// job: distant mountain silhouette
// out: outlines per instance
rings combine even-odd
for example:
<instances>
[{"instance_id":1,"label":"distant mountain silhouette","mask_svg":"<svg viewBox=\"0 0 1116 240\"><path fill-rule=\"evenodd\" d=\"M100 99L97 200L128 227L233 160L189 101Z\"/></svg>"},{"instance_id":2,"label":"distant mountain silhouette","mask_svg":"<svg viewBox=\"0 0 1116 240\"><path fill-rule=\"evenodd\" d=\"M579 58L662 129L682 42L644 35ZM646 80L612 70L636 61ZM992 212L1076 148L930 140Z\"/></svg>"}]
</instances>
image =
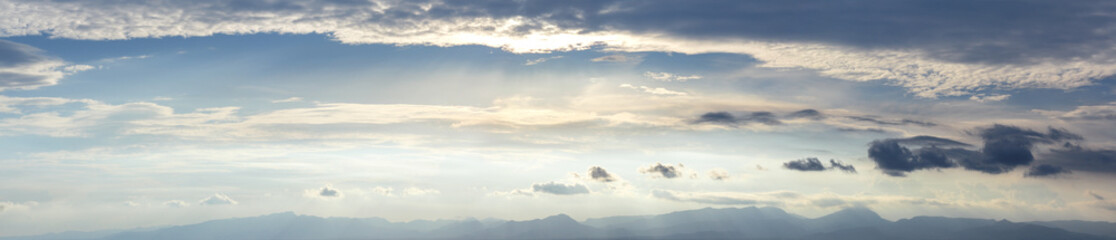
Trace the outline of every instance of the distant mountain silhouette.
<instances>
[{"instance_id":1,"label":"distant mountain silhouette","mask_svg":"<svg viewBox=\"0 0 1116 240\"><path fill-rule=\"evenodd\" d=\"M1020 223L982 219L931 217L917 217L890 222L867 208L849 208L824 216L811 219L788 213L779 208L708 208L645 216L624 216L589 219L581 223L564 214L526 221L480 220L476 219L398 222L392 222L379 218L325 218L295 214L289 212L254 217L217 220L195 224L154 229L113 232L72 232L13 238L0 238L4 240L86 239L90 240L181 239L233 239L240 240L273 239L282 240L339 239L781 239L822 240L906 239L913 240L942 239L1053 239L1116 240L1113 235L1116 224L1104 222L1064 221Z\"/></svg>"}]
</instances>

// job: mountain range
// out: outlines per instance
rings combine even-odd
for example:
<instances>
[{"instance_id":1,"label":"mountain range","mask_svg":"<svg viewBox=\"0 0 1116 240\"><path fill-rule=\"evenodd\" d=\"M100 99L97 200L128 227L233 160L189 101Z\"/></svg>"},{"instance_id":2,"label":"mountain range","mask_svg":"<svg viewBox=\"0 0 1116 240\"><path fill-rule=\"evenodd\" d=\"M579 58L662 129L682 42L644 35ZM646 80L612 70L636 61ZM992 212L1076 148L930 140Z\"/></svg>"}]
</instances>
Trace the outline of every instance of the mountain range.
<instances>
[{"instance_id":1,"label":"mountain range","mask_svg":"<svg viewBox=\"0 0 1116 240\"><path fill-rule=\"evenodd\" d=\"M69 232L33 236L0 238L0 240L126 240L149 239L174 240L225 239L248 240L278 239L293 240L328 239L332 240L351 239L803 239L909 239L913 240L932 239L1079 239L1116 240L1116 223L1078 221L1016 222L1001 220L935 217L921 216L892 222L865 208L850 208L817 218L808 218L785 212L781 208L743 208L708 208L645 216L624 216L588 219L580 222L564 214L526 221L480 220L475 219L397 222L391 222L381 218L326 218L296 214L289 212L253 217L216 220L190 225L117 231Z\"/></svg>"}]
</instances>

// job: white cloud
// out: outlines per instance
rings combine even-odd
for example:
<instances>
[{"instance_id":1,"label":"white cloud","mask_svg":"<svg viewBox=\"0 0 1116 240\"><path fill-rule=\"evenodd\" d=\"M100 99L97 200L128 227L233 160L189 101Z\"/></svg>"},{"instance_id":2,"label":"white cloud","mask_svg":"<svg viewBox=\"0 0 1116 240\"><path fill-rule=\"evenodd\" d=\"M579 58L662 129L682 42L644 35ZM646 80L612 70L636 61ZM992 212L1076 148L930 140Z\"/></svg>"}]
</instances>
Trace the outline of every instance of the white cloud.
<instances>
[{"instance_id":1,"label":"white cloud","mask_svg":"<svg viewBox=\"0 0 1116 240\"><path fill-rule=\"evenodd\" d=\"M62 60L44 55L41 50L24 44L4 40L0 40L0 54L5 55L0 57L0 91L11 89L34 89L45 86L55 85L66 75L94 68L90 65L68 65Z\"/></svg>"},{"instance_id":2,"label":"white cloud","mask_svg":"<svg viewBox=\"0 0 1116 240\"><path fill-rule=\"evenodd\" d=\"M559 59L563 57L564 56L554 56L552 57L547 57L530 60L529 60L523 64L526 66L530 66L546 62L550 60Z\"/></svg>"},{"instance_id":3,"label":"white cloud","mask_svg":"<svg viewBox=\"0 0 1116 240\"><path fill-rule=\"evenodd\" d=\"M184 201L178 200L171 200L163 203L165 206L178 208L185 207L189 206L190 204Z\"/></svg>"},{"instance_id":4,"label":"white cloud","mask_svg":"<svg viewBox=\"0 0 1116 240\"><path fill-rule=\"evenodd\" d=\"M691 80L702 79L704 77L697 75L689 75L683 76L665 72L651 72L649 71L642 74L646 77L656 80L668 82L676 81L679 82L685 82Z\"/></svg>"},{"instance_id":5,"label":"white cloud","mask_svg":"<svg viewBox=\"0 0 1116 240\"><path fill-rule=\"evenodd\" d=\"M1116 102L1113 102L1106 105L1099 105L1079 106L1072 110L1068 111L1035 110L1032 111L1051 117L1066 119L1098 120L1116 120Z\"/></svg>"},{"instance_id":6,"label":"white cloud","mask_svg":"<svg viewBox=\"0 0 1116 240\"><path fill-rule=\"evenodd\" d=\"M622 84L618 87L640 90L644 92L657 95L672 95L681 96L688 95L687 93L683 92L674 91L663 88L655 88L644 86L638 86L638 87L628 84Z\"/></svg>"},{"instance_id":7,"label":"white cloud","mask_svg":"<svg viewBox=\"0 0 1116 240\"><path fill-rule=\"evenodd\" d=\"M19 20L0 21L0 36L13 36L47 34L53 37L81 39L120 39L177 36L208 36L216 34L247 34L269 32L305 34L325 33L344 43L448 46L479 45L494 47L517 53L544 53L554 51L584 50L599 46L608 51L638 52L653 51L687 53L736 53L750 55L762 62L761 67L812 69L825 76L854 81L886 80L922 97L967 95L988 88L1072 88L1092 84L1094 80L1116 74L1116 65L1111 64L1116 54L1101 51L1090 56L1063 60L1037 59L1024 63L949 62L925 50L901 48L857 48L819 42L763 41L741 37L706 40L663 33L640 33L611 28L587 30L590 26L568 24L542 16L487 16L483 14L459 14L435 15L430 9L467 12L450 3L378 1L359 8L331 5L321 2L291 3L292 9L267 8L266 3L248 12L220 2L155 2L139 4L114 4L102 1L18 1L0 0L0 15ZM55 84L63 73L51 70L63 66L56 61L49 61L20 70L22 77L7 86L26 89ZM625 12L600 10L598 14L612 14ZM406 15L392 14L405 11Z\"/></svg>"},{"instance_id":8,"label":"white cloud","mask_svg":"<svg viewBox=\"0 0 1116 240\"><path fill-rule=\"evenodd\" d=\"M302 102L303 100L303 98L299 97L290 97L290 98L274 100L270 101L273 103L285 103L298 102Z\"/></svg>"},{"instance_id":9,"label":"white cloud","mask_svg":"<svg viewBox=\"0 0 1116 240\"><path fill-rule=\"evenodd\" d=\"M226 195L218 193L214 194L214 195L199 201L199 205L235 205L239 203Z\"/></svg>"},{"instance_id":10,"label":"white cloud","mask_svg":"<svg viewBox=\"0 0 1116 240\"><path fill-rule=\"evenodd\" d=\"M609 62L630 63L634 63L639 64L637 63L644 61L642 56L635 55L617 54L612 54L614 55L609 55L591 59L592 62Z\"/></svg>"}]
</instances>

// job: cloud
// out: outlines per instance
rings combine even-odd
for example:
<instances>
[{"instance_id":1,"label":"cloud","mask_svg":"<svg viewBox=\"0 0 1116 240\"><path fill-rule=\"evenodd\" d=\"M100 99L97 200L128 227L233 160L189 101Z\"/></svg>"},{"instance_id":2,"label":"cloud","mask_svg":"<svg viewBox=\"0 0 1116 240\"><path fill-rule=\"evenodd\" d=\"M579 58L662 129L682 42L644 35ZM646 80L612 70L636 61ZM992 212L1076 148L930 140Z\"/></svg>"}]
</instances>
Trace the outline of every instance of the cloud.
<instances>
[{"instance_id":1,"label":"cloud","mask_svg":"<svg viewBox=\"0 0 1116 240\"><path fill-rule=\"evenodd\" d=\"M785 117L788 119L803 119L820 120L825 118L825 115L819 111L814 109L805 109L800 111L792 112Z\"/></svg>"},{"instance_id":2,"label":"cloud","mask_svg":"<svg viewBox=\"0 0 1116 240\"><path fill-rule=\"evenodd\" d=\"M689 94L682 92L674 91L663 88L655 88L644 86L638 86L638 87L628 84L621 84L619 87L639 90L656 95L665 95L684 96Z\"/></svg>"},{"instance_id":3,"label":"cloud","mask_svg":"<svg viewBox=\"0 0 1116 240\"><path fill-rule=\"evenodd\" d=\"M45 86L55 85L65 76L71 73L93 69L90 65L68 65L61 60L43 55L42 50L23 44L0 39L0 91L11 89L34 89Z\"/></svg>"},{"instance_id":4,"label":"cloud","mask_svg":"<svg viewBox=\"0 0 1116 240\"><path fill-rule=\"evenodd\" d=\"M441 193L439 190L435 189L424 188L412 187L406 187L408 188L404 188L403 193L404 196L415 196L432 195L436 195Z\"/></svg>"},{"instance_id":5,"label":"cloud","mask_svg":"<svg viewBox=\"0 0 1116 240\"><path fill-rule=\"evenodd\" d=\"M873 116L847 116L847 118L854 120L873 123L880 125L915 125L925 127L933 127L938 125L931 122L915 120L905 119L897 120L893 121L883 120L877 118Z\"/></svg>"},{"instance_id":6,"label":"cloud","mask_svg":"<svg viewBox=\"0 0 1116 240\"><path fill-rule=\"evenodd\" d=\"M163 203L165 206L178 208L185 207L189 206L189 203L179 200L172 200Z\"/></svg>"},{"instance_id":7,"label":"cloud","mask_svg":"<svg viewBox=\"0 0 1116 240\"><path fill-rule=\"evenodd\" d=\"M604 56L596 58L591 59L592 62L625 62L638 63L643 61L643 57L639 56L620 54L614 54L612 55Z\"/></svg>"},{"instance_id":8,"label":"cloud","mask_svg":"<svg viewBox=\"0 0 1116 240\"><path fill-rule=\"evenodd\" d=\"M1116 174L1116 150L1108 149L1093 149L1071 144L1066 144L1061 148L1051 149L1048 153L1042 154L1043 163L1060 166L1070 170L1077 171L1110 174Z\"/></svg>"},{"instance_id":9,"label":"cloud","mask_svg":"<svg viewBox=\"0 0 1116 240\"><path fill-rule=\"evenodd\" d=\"M1072 173L1071 171L1066 169L1062 167L1045 164L1042 164L1031 167L1024 175L1026 177L1051 177L1059 175Z\"/></svg>"},{"instance_id":10,"label":"cloud","mask_svg":"<svg viewBox=\"0 0 1116 240\"><path fill-rule=\"evenodd\" d=\"M826 167L818 158L808 157L809 158L802 159L786 162L783 164L785 168L792 170L803 171L823 171L831 169L838 169L847 173L856 173L855 167L851 165L846 165L833 159L829 160L830 166Z\"/></svg>"},{"instance_id":11,"label":"cloud","mask_svg":"<svg viewBox=\"0 0 1116 240\"><path fill-rule=\"evenodd\" d=\"M550 60L559 59L563 57L564 56L551 56L553 57L536 58L538 59L529 60L524 63L525 66L530 66L546 62Z\"/></svg>"},{"instance_id":12,"label":"cloud","mask_svg":"<svg viewBox=\"0 0 1116 240\"><path fill-rule=\"evenodd\" d=\"M1116 120L1116 101L1105 105L1101 105L1079 106L1070 111L1060 111L1032 110L1051 117L1053 117L1070 120L1105 120L1107 121Z\"/></svg>"},{"instance_id":13,"label":"cloud","mask_svg":"<svg viewBox=\"0 0 1116 240\"><path fill-rule=\"evenodd\" d=\"M336 199L340 199L345 196L344 192L336 188L331 185L326 185L322 187L315 189L308 189L304 190L303 196L309 198L322 199L327 200ZM389 190L386 195L390 195L390 188Z\"/></svg>"},{"instance_id":14,"label":"cloud","mask_svg":"<svg viewBox=\"0 0 1116 240\"><path fill-rule=\"evenodd\" d=\"M1106 198L1094 192L1091 191L1087 192L1087 193L1095 199L1100 201L1104 201Z\"/></svg>"},{"instance_id":15,"label":"cloud","mask_svg":"<svg viewBox=\"0 0 1116 240\"><path fill-rule=\"evenodd\" d=\"M593 166L588 169L588 174L592 180L602 182L612 182L617 181L617 178L610 174L604 169L598 166Z\"/></svg>"},{"instance_id":16,"label":"cloud","mask_svg":"<svg viewBox=\"0 0 1116 240\"><path fill-rule=\"evenodd\" d=\"M857 172L854 166L850 165L846 165L842 163L832 159L830 161L830 168L833 169L837 169L847 173L857 173Z\"/></svg>"},{"instance_id":17,"label":"cloud","mask_svg":"<svg viewBox=\"0 0 1116 240\"><path fill-rule=\"evenodd\" d=\"M589 189L585 185L574 183L567 183L550 182L546 183L539 183L533 184L531 188L533 192L554 194L557 195L567 195L586 194L590 193Z\"/></svg>"},{"instance_id":18,"label":"cloud","mask_svg":"<svg viewBox=\"0 0 1116 240\"><path fill-rule=\"evenodd\" d=\"M682 76L669 73L665 72L649 72L644 72L644 76L652 79L661 81L670 82L676 81L677 82L685 82L691 80L703 79L703 77L699 75L692 75Z\"/></svg>"},{"instance_id":19,"label":"cloud","mask_svg":"<svg viewBox=\"0 0 1116 240\"><path fill-rule=\"evenodd\" d=\"M727 112L710 112L703 114L693 121L694 124L710 123L724 125L741 125L751 123L758 123L766 125L779 125L783 123L773 113L761 111L762 112L752 112L742 116L737 116Z\"/></svg>"},{"instance_id":20,"label":"cloud","mask_svg":"<svg viewBox=\"0 0 1116 240\"><path fill-rule=\"evenodd\" d=\"M303 101L303 98L299 97L290 97L290 98L275 100L270 101L273 103L286 103L299 102Z\"/></svg>"},{"instance_id":21,"label":"cloud","mask_svg":"<svg viewBox=\"0 0 1116 240\"><path fill-rule=\"evenodd\" d=\"M1082 137L1062 129L1050 128L1044 133L1012 126L996 124L990 127L976 129L975 134L983 140L983 147L978 150L965 149L970 145L943 138L924 136L902 139L873 140L868 151L870 159L877 163L877 167L892 176L903 176L908 172L925 169L962 167L967 170L977 171L992 174L998 174L1008 172L1019 166L1029 165L1035 160L1032 150L1037 144L1052 144L1060 141L1081 140ZM907 147L921 147L913 149Z\"/></svg>"},{"instance_id":22,"label":"cloud","mask_svg":"<svg viewBox=\"0 0 1116 240\"><path fill-rule=\"evenodd\" d=\"M793 170L804 171L823 171L827 169L817 158L809 158L803 159L787 162L783 164L785 168Z\"/></svg>"},{"instance_id":23,"label":"cloud","mask_svg":"<svg viewBox=\"0 0 1116 240\"><path fill-rule=\"evenodd\" d=\"M686 170L685 172L684 166L680 163L676 166L669 165L665 165L661 163L655 163L655 164L645 167L639 169L639 172L646 174L650 174L654 177L660 177L670 179L681 177L688 174ZM690 173L692 178L694 174Z\"/></svg>"},{"instance_id":24,"label":"cloud","mask_svg":"<svg viewBox=\"0 0 1116 240\"><path fill-rule=\"evenodd\" d=\"M223 194L218 193L206 198L199 201L199 205L234 205L239 203L234 200Z\"/></svg>"},{"instance_id":25,"label":"cloud","mask_svg":"<svg viewBox=\"0 0 1116 240\"><path fill-rule=\"evenodd\" d=\"M923 97L969 95L991 88L1078 88L1115 73L1114 16L1104 13L1116 11L1116 6L1090 1L1060 2L1008 2L992 5L960 0L897 2L882 0L843 2L816 0L791 3L776 1L597 1L585 2L521 1L499 4L465 1L327 1L246 3L242 1L184 1L124 2L108 0L72 1L3 1L0 15L9 19L0 20L0 36L46 35L57 38L88 39L117 39L264 33L326 34L343 43L446 46L483 45L518 53L581 50L597 47L608 51L748 54L762 63L760 67L816 69L822 75L854 81L884 80Z\"/></svg>"},{"instance_id":26,"label":"cloud","mask_svg":"<svg viewBox=\"0 0 1116 240\"><path fill-rule=\"evenodd\" d=\"M727 180L731 178L727 170L721 169L713 169L709 171L708 170L708 174L710 178L710 179L714 180L721 181Z\"/></svg>"}]
</instances>

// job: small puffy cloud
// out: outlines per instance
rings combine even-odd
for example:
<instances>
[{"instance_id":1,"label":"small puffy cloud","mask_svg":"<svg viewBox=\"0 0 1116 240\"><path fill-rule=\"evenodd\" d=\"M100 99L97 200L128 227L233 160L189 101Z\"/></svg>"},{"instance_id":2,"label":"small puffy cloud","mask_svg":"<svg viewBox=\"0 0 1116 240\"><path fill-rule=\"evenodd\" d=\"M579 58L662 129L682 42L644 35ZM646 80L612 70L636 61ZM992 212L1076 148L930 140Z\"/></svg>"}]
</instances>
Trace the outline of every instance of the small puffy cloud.
<instances>
[{"instance_id":1,"label":"small puffy cloud","mask_svg":"<svg viewBox=\"0 0 1116 240\"><path fill-rule=\"evenodd\" d=\"M722 181L727 180L731 177L730 176L727 170L721 169L713 169L709 171L708 172L708 176L713 180Z\"/></svg>"},{"instance_id":2,"label":"small puffy cloud","mask_svg":"<svg viewBox=\"0 0 1116 240\"><path fill-rule=\"evenodd\" d=\"M590 193L589 189L584 185L576 183L568 183L550 182L545 183L537 183L532 185L531 190L537 193L545 193L559 195L567 195L586 194Z\"/></svg>"},{"instance_id":3,"label":"small puffy cloud","mask_svg":"<svg viewBox=\"0 0 1116 240\"><path fill-rule=\"evenodd\" d=\"M283 103L302 102L303 100L303 98L299 97L290 97L290 98L274 100L270 101L273 103Z\"/></svg>"},{"instance_id":4,"label":"small puffy cloud","mask_svg":"<svg viewBox=\"0 0 1116 240\"><path fill-rule=\"evenodd\" d=\"M669 165L665 165L661 163L655 163L655 164L645 167L639 169L639 172L646 174L650 174L654 177L658 177L670 179L677 178L682 176L686 174L684 168L684 167L681 163L676 166Z\"/></svg>"},{"instance_id":5,"label":"small puffy cloud","mask_svg":"<svg viewBox=\"0 0 1116 240\"><path fill-rule=\"evenodd\" d=\"M597 166L591 166L588 171L588 175L593 181L604 182L613 182L618 179L601 167Z\"/></svg>"},{"instance_id":6,"label":"small puffy cloud","mask_svg":"<svg viewBox=\"0 0 1116 240\"><path fill-rule=\"evenodd\" d=\"M223 194L218 193L206 198L199 201L199 205L233 205L238 204L238 202Z\"/></svg>"},{"instance_id":7,"label":"small puffy cloud","mask_svg":"<svg viewBox=\"0 0 1116 240\"><path fill-rule=\"evenodd\" d=\"M550 60L559 59L563 57L564 56L552 56L554 57L549 57L539 58L531 60L527 60L524 64L526 66L530 66L546 62Z\"/></svg>"},{"instance_id":8,"label":"small puffy cloud","mask_svg":"<svg viewBox=\"0 0 1116 240\"><path fill-rule=\"evenodd\" d=\"M643 58L641 56L637 56L621 54L616 54L612 55L604 56L595 58L590 61L595 62L621 62L628 63L626 62L635 63L643 62Z\"/></svg>"},{"instance_id":9,"label":"small puffy cloud","mask_svg":"<svg viewBox=\"0 0 1116 240\"><path fill-rule=\"evenodd\" d=\"M189 203L179 200L171 200L163 203L163 205L170 207L177 207L175 208L185 207L189 206Z\"/></svg>"},{"instance_id":10,"label":"small puffy cloud","mask_svg":"<svg viewBox=\"0 0 1116 240\"><path fill-rule=\"evenodd\" d=\"M691 80L703 79L703 77L699 75L690 75L684 76L676 75L671 73L663 72L650 72L650 71L643 74L646 77L656 80L670 82L674 81L681 82L685 82Z\"/></svg>"},{"instance_id":11,"label":"small puffy cloud","mask_svg":"<svg viewBox=\"0 0 1116 240\"><path fill-rule=\"evenodd\" d=\"M308 189L304 191L304 196L311 198L330 199L339 199L344 197L344 193L340 190L330 185L327 185L317 189Z\"/></svg>"}]
</instances>

